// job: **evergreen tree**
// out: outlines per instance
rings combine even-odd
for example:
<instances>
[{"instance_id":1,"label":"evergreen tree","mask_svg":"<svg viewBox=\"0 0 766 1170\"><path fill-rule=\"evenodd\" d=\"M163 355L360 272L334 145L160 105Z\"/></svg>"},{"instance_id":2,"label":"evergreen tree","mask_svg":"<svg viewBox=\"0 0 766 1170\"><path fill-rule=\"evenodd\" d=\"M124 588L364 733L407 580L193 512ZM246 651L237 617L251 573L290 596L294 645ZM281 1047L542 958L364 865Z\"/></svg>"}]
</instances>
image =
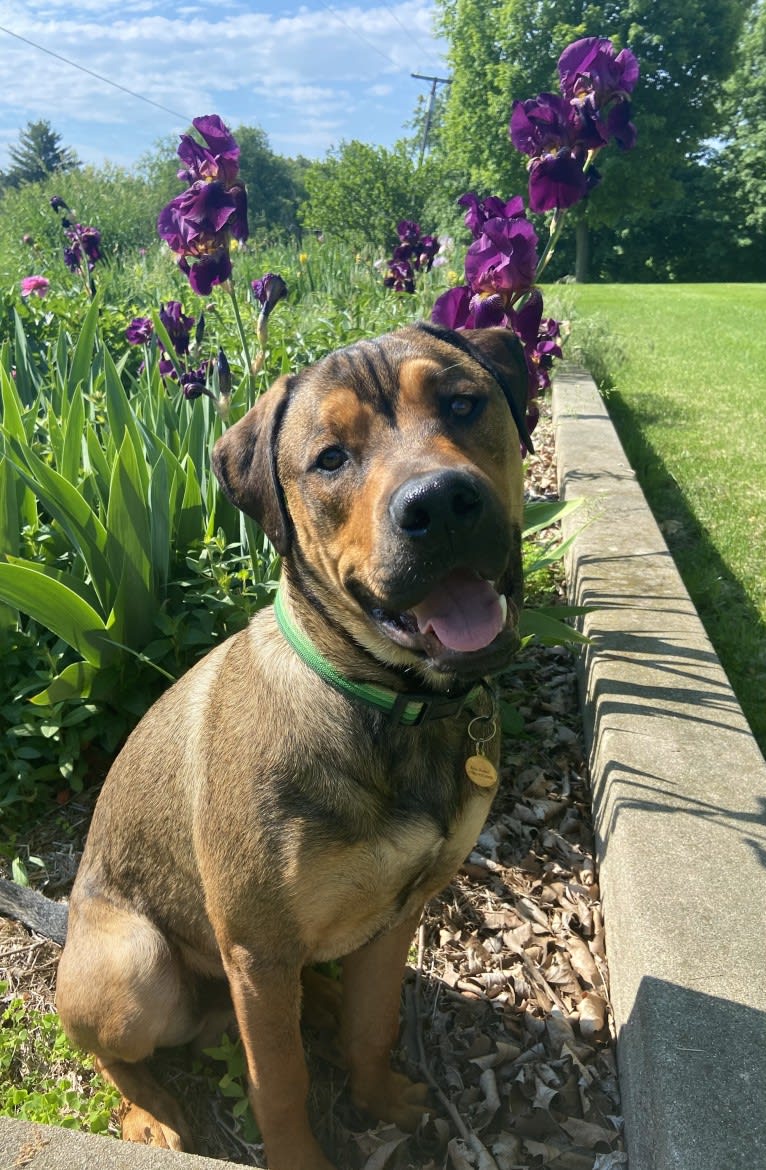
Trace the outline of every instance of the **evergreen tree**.
<instances>
[{"instance_id":1,"label":"evergreen tree","mask_svg":"<svg viewBox=\"0 0 766 1170\"><path fill-rule=\"evenodd\" d=\"M63 146L61 136L53 129L48 121L43 120L29 123L20 133L18 144L8 149L12 165L2 178L3 185L9 187L18 187L25 183L39 182L54 173L68 171L80 165L74 150Z\"/></svg>"}]
</instances>

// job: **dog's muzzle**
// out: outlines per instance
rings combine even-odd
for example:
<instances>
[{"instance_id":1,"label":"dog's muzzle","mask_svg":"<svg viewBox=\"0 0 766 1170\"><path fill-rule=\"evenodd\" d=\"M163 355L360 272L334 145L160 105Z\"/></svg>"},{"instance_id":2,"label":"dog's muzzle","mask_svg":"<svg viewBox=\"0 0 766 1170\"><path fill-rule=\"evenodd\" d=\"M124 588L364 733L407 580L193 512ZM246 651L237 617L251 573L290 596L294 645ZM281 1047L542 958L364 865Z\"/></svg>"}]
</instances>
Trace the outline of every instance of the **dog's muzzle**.
<instances>
[{"instance_id":1,"label":"dog's muzzle","mask_svg":"<svg viewBox=\"0 0 766 1170\"><path fill-rule=\"evenodd\" d=\"M392 544L385 593L365 608L390 639L424 656L442 669L454 669L458 658L483 654L491 646L495 652L508 642L517 616L514 608L495 586L507 568L509 541L508 521L499 501L483 480L462 469L446 468L413 475L395 488L387 505Z\"/></svg>"}]
</instances>

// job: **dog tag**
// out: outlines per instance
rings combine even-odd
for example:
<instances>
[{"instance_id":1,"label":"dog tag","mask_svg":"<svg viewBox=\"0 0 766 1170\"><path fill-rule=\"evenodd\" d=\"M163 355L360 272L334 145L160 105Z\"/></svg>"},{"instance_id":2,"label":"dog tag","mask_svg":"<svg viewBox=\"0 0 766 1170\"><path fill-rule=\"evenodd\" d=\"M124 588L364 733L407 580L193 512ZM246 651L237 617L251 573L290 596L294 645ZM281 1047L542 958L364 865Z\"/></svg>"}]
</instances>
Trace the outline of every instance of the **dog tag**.
<instances>
[{"instance_id":1,"label":"dog tag","mask_svg":"<svg viewBox=\"0 0 766 1170\"><path fill-rule=\"evenodd\" d=\"M470 780L476 785L483 788L493 787L497 781L497 772L491 761L485 755L472 755L465 762L465 771Z\"/></svg>"}]
</instances>

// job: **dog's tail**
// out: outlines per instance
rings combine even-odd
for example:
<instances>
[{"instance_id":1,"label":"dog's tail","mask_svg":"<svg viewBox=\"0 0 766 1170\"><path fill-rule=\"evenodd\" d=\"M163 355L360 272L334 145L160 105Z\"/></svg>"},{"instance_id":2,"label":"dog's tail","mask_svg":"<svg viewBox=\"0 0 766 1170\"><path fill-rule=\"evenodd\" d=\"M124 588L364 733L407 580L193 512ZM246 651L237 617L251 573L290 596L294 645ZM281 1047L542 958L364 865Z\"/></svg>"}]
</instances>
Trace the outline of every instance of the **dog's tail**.
<instances>
[{"instance_id":1,"label":"dog's tail","mask_svg":"<svg viewBox=\"0 0 766 1170\"><path fill-rule=\"evenodd\" d=\"M63 946L66 936L68 913L68 906L54 901L36 891L0 877L0 915L15 919L44 937Z\"/></svg>"}]
</instances>

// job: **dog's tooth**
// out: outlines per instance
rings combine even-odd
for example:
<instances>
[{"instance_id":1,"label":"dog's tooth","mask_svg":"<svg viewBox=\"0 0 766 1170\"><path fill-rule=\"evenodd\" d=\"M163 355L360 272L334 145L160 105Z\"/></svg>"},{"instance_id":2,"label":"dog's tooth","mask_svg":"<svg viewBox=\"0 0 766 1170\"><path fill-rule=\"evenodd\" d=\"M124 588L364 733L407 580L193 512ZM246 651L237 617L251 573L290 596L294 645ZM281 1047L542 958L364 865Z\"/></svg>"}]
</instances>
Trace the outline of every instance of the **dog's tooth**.
<instances>
[{"instance_id":1,"label":"dog's tooth","mask_svg":"<svg viewBox=\"0 0 766 1170\"><path fill-rule=\"evenodd\" d=\"M504 595L500 595L499 600L501 610L504 622L506 621L508 610L508 604L507 599Z\"/></svg>"}]
</instances>

